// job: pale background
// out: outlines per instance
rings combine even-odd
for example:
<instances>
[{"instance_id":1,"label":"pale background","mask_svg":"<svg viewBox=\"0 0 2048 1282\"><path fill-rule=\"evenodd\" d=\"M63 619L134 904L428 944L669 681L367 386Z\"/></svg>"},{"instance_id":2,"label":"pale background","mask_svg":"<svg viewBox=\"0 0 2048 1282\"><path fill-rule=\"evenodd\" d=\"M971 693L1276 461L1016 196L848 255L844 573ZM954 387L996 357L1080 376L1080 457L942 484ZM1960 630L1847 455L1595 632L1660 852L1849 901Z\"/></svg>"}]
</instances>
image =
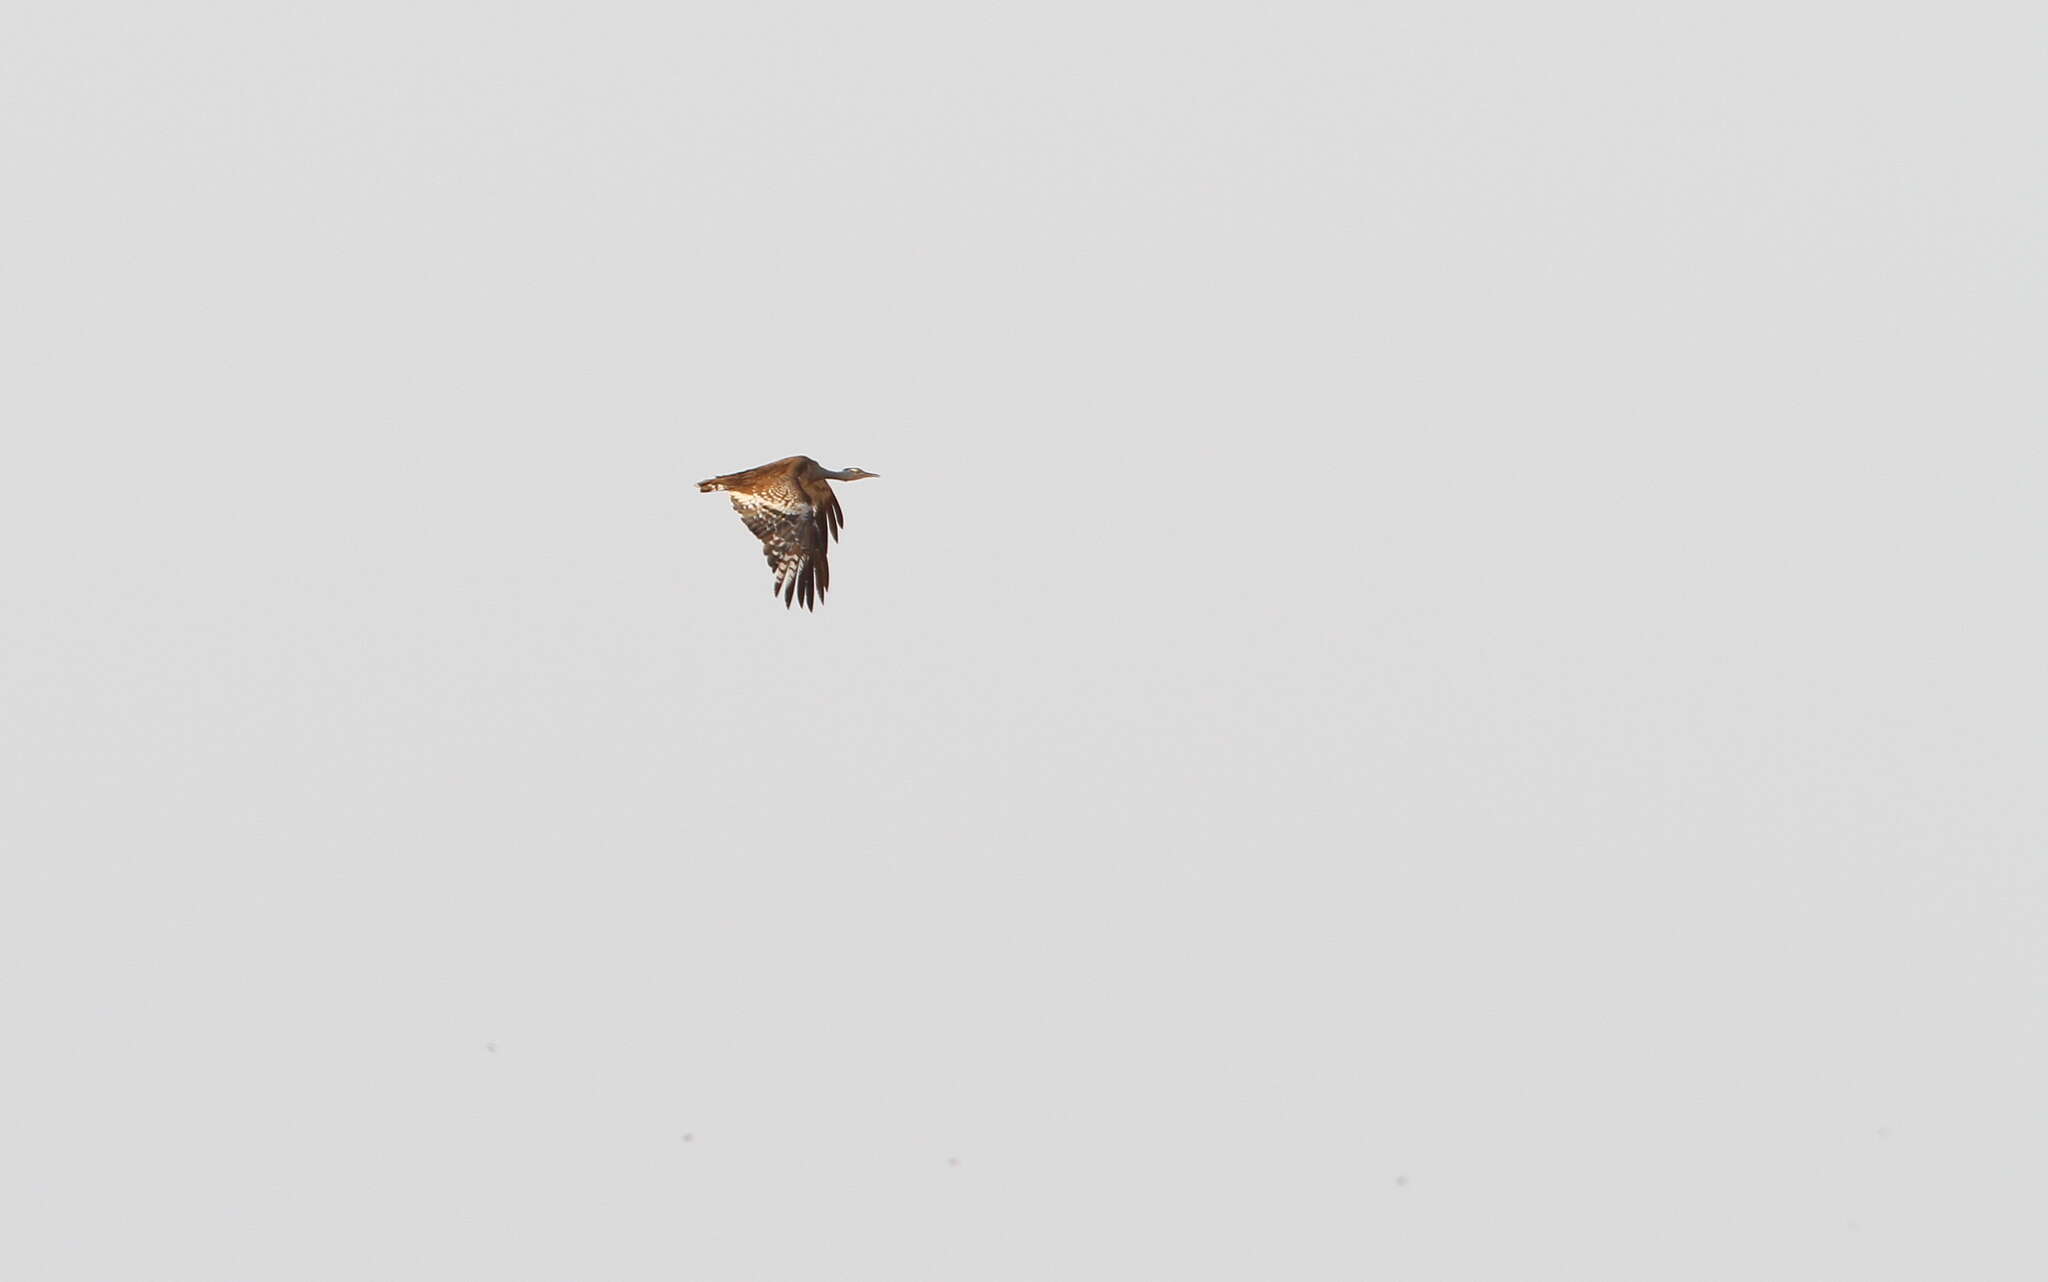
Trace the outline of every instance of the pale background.
<instances>
[{"instance_id":1,"label":"pale background","mask_svg":"<svg viewBox=\"0 0 2048 1282\"><path fill-rule=\"evenodd\" d=\"M2048 1275L2048 630L2042 624L2043 54L2048 22L2017 5L16 4L0 26L5 265L0 950L0 1274L23 1279L2039 1278ZM883 475L849 488L831 596L813 616L774 604L757 544L697 479L798 452Z\"/></svg>"}]
</instances>

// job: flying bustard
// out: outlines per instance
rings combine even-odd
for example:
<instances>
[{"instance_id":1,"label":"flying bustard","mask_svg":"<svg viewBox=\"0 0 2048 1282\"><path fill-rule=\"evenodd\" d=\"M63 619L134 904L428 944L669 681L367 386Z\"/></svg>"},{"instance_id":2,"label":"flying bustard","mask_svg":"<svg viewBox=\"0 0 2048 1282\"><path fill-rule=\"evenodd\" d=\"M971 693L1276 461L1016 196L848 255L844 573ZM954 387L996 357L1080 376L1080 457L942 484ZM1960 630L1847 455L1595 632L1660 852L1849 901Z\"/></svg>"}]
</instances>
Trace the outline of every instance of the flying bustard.
<instances>
[{"instance_id":1,"label":"flying bustard","mask_svg":"<svg viewBox=\"0 0 2048 1282\"><path fill-rule=\"evenodd\" d=\"M801 602L810 610L829 587L828 538L836 538L845 518L829 481L852 481L877 475L857 468L833 471L804 456L793 456L765 465L699 482L700 492L724 491L749 529L760 539L774 576L773 592L783 598L786 606Z\"/></svg>"}]
</instances>

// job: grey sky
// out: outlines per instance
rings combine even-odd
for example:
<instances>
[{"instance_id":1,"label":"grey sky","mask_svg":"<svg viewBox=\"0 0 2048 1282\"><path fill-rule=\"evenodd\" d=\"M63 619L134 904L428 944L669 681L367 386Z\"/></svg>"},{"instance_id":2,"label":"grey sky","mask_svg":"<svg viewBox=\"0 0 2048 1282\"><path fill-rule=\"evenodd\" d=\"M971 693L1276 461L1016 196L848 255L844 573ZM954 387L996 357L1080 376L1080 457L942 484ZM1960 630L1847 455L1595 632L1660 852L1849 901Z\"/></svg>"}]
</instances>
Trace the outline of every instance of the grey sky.
<instances>
[{"instance_id":1,"label":"grey sky","mask_svg":"<svg viewBox=\"0 0 2048 1282\"><path fill-rule=\"evenodd\" d=\"M2014 6L1097 5L13 5L0 29L0 143L6 158L0 688L3 1273L41 1279L2041 1277L2048 1064L2041 467L2042 18ZM812 616L774 604L757 544L700 479L792 453L882 474L850 488L829 600Z\"/></svg>"}]
</instances>

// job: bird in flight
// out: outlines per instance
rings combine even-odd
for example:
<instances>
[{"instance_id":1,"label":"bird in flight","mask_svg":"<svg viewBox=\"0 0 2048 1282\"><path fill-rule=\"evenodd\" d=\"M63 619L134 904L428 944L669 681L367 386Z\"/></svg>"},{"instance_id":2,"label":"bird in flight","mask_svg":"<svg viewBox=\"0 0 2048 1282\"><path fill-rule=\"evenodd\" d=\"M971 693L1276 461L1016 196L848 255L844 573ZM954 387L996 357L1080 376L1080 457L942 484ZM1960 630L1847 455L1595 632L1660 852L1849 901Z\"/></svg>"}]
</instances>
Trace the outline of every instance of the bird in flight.
<instances>
[{"instance_id":1,"label":"bird in flight","mask_svg":"<svg viewBox=\"0 0 2048 1282\"><path fill-rule=\"evenodd\" d=\"M833 471L804 456L793 456L769 464L699 482L700 492L724 491L749 529L762 543L774 576L773 592L783 598L786 607L799 602L811 610L829 586L828 539L836 539L845 518L830 481L852 481L877 475L855 468Z\"/></svg>"}]
</instances>

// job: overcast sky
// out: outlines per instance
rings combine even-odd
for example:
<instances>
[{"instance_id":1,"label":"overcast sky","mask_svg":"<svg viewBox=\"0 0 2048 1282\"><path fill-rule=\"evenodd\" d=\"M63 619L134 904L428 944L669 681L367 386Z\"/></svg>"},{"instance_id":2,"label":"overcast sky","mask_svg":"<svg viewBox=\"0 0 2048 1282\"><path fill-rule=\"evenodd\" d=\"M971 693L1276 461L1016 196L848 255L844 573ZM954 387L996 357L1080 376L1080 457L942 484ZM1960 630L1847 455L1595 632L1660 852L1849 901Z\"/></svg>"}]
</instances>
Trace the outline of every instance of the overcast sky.
<instances>
[{"instance_id":1,"label":"overcast sky","mask_svg":"<svg viewBox=\"0 0 2048 1282\"><path fill-rule=\"evenodd\" d=\"M20 2L0 25L4 246L0 626L0 1273L26 1279L1080 1279L2042 1277L2048 1268L2048 690L2043 619L2043 17L2021 5L81 4ZM755 541L699 479L796 453L881 474L841 490L849 522L819 611L784 610Z\"/></svg>"}]
</instances>

